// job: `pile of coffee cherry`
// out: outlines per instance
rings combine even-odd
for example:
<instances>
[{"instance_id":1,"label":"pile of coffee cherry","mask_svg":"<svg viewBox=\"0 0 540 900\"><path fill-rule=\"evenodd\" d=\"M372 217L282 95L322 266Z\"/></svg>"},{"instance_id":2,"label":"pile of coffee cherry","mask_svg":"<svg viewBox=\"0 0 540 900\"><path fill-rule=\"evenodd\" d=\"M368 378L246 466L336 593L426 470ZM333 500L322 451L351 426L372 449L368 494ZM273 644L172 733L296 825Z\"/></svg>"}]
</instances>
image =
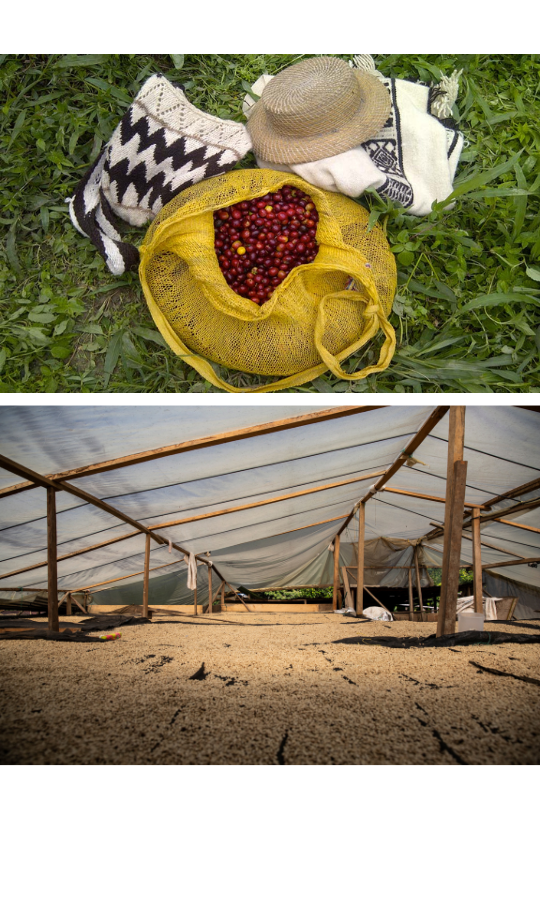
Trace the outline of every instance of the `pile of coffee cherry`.
<instances>
[{"instance_id":1,"label":"pile of coffee cherry","mask_svg":"<svg viewBox=\"0 0 540 900\"><path fill-rule=\"evenodd\" d=\"M238 294L262 306L269 298L275 289L294 267L311 262L318 253L318 245L315 238L318 220L318 215L315 205L307 194L298 188L287 185L277 191L251 200L237 203L214 212L215 249L220 267L229 286Z\"/></svg>"}]
</instances>

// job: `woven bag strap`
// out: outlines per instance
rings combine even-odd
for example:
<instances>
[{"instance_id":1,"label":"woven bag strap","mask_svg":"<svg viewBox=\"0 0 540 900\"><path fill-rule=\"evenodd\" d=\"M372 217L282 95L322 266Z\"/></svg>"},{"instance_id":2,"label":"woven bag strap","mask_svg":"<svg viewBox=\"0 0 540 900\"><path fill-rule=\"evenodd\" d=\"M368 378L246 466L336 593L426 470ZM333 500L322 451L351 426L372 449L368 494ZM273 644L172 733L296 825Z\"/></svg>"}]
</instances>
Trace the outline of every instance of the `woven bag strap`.
<instances>
[{"instance_id":1,"label":"woven bag strap","mask_svg":"<svg viewBox=\"0 0 540 900\"><path fill-rule=\"evenodd\" d=\"M350 381L359 380L387 368L395 352L396 342L395 332L384 311L373 277L369 271L370 267L364 257L355 248L348 248L348 262L346 270L356 282L363 286L365 293L355 290L348 290L326 295L320 301L315 328L314 339L318 353L328 369L338 378ZM348 351L347 356L358 351L381 330L385 336L377 364L365 367L360 370L350 374L344 371L336 357L322 344L326 323L326 305L328 301L337 299L359 302L365 304L364 316L365 326L362 336ZM338 267L343 271L342 265Z\"/></svg>"}]
</instances>

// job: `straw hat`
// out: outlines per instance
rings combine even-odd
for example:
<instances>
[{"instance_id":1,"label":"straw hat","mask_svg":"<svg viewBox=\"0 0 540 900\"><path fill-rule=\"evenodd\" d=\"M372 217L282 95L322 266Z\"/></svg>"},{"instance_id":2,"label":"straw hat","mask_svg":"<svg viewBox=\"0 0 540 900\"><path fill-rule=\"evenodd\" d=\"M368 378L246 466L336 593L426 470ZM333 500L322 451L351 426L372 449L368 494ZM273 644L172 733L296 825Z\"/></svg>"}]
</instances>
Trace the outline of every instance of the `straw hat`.
<instances>
[{"instance_id":1,"label":"straw hat","mask_svg":"<svg viewBox=\"0 0 540 900\"><path fill-rule=\"evenodd\" d=\"M314 161L349 150L378 133L386 122L391 108L390 94L384 84L376 77L348 66L343 60L333 57L314 57L296 64L282 71L267 84L260 99L252 109L247 126L256 155L269 162L282 163L298 163Z\"/></svg>"}]
</instances>

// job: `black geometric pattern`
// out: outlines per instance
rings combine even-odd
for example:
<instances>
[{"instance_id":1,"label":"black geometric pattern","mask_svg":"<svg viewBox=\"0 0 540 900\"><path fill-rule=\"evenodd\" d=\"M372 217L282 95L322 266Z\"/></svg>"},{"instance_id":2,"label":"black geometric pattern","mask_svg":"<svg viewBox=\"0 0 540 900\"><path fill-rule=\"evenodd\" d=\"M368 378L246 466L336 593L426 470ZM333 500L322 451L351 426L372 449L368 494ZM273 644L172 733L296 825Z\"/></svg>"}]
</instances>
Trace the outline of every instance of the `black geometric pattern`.
<instances>
[{"instance_id":1,"label":"black geometric pattern","mask_svg":"<svg viewBox=\"0 0 540 900\"><path fill-rule=\"evenodd\" d=\"M403 168L402 155L402 141L398 107L396 101L395 79L381 78L389 90L392 101L391 113L383 128L377 135L376 139L372 139L362 144L372 161L387 177L383 185L377 188L377 192L391 201L396 202L407 208L413 205L414 199L412 186L405 176Z\"/></svg>"},{"instance_id":2,"label":"black geometric pattern","mask_svg":"<svg viewBox=\"0 0 540 900\"><path fill-rule=\"evenodd\" d=\"M244 125L205 114L190 104L180 87L173 85L162 76L156 75L149 78L122 119L100 157L83 178L69 202L72 221L76 228L91 239L107 263L110 270L116 274L138 265L139 255L135 247L123 242L115 226L115 215L135 226L145 225L180 191L197 183L203 179L229 171L251 148L251 141Z\"/></svg>"}]
</instances>

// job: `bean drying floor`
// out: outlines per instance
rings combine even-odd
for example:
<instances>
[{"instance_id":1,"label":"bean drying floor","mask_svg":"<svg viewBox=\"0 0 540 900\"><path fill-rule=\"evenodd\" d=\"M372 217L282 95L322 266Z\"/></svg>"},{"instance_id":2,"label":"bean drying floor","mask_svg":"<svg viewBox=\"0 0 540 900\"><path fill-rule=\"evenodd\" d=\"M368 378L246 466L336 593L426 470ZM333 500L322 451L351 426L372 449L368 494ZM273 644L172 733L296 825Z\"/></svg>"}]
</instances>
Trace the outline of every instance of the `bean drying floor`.
<instances>
[{"instance_id":1,"label":"bean drying floor","mask_svg":"<svg viewBox=\"0 0 540 900\"><path fill-rule=\"evenodd\" d=\"M226 613L219 616L156 616L152 624L124 627L120 641L94 644L19 640L0 643L0 760L5 764L536 764L540 763L540 683L521 681L520 676L539 680L540 646L512 644L433 649L391 649L374 646L333 644L335 640L354 635L428 635L434 633L434 624L399 622L387 624L355 621L330 614L268 614ZM486 628L516 632L521 629L500 623ZM476 664L514 677L505 677L478 669Z\"/></svg>"}]
</instances>

